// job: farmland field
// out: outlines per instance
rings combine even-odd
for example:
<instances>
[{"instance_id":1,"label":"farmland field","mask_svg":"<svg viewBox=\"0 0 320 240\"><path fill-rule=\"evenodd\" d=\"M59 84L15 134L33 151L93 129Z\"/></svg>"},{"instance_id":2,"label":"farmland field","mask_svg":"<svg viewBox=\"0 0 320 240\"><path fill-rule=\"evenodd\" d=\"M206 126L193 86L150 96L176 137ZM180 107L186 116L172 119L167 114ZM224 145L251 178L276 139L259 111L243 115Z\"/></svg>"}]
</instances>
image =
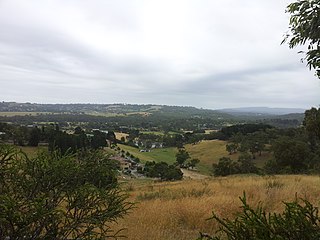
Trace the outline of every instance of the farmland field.
<instances>
[{"instance_id":1,"label":"farmland field","mask_svg":"<svg viewBox=\"0 0 320 240\"><path fill-rule=\"evenodd\" d=\"M226 150L226 146L227 142L219 140L212 140L208 141L202 141L194 145L192 144L188 144L184 147L189 153L192 158L197 158L201 161L197 166L198 171L203 174L210 175L212 168L212 163L217 163L221 157L229 157L234 160L237 160L239 156L239 153L229 155ZM175 162L175 155L177 152L177 148L166 148L152 149L151 152L139 152L140 149L125 145L119 144L118 145L122 150L127 151L139 158L142 162L149 161L153 161L158 162L163 161L171 164ZM258 156L254 161L258 167L262 167L267 160L271 158L271 154L267 152L263 152L262 156Z\"/></svg>"},{"instance_id":2,"label":"farmland field","mask_svg":"<svg viewBox=\"0 0 320 240\"><path fill-rule=\"evenodd\" d=\"M152 149L151 152L139 152L139 149L130 146L119 144L118 145L122 150L127 151L134 155L134 156L139 158L142 162L151 161L159 162L163 161L169 163L167 164L171 164L175 162L175 155L178 149L174 148L166 148Z\"/></svg>"},{"instance_id":3,"label":"farmland field","mask_svg":"<svg viewBox=\"0 0 320 240\"><path fill-rule=\"evenodd\" d=\"M0 112L0 116L5 116L9 117L16 116L27 116L25 115L34 116L44 114L44 115L47 114L53 114L49 112Z\"/></svg>"},{"instance_id":4,"label":"farmland field","mask_svg":"<svg viewBox=\"0 0 320 240\"><path fill-rule=\"evenodd\" d=\"M106 112L90 111L85 112L86 114L95 116L112 117L123 117L131 115L138 115L147 116L151 114L147 112L134 112L122 113Z\"/></svg>"},{"instance_id":5,"label":"farmland field","mask_svg":"<svg viewBox=\"0 0 320 240\"><path fill-rule=\"evenodd\" d=\"M115 226L116 229L125 228L124 234L127 235L129 240L151 239L156 240L197 239L199 231L212 234L217 230L218 226L216 222L205 220L210 217L213 210L220 216L228 218L234 218L235 213L239 211L241 204L239 200L239 196L243 196L243 191L246 192L248 203L253 206L257 206L259 202L269 212L280 212L284 209L283 201L294 201L296 193L298 197L309 199L309 201L318 206L319 202L320 186L319 176L313 176L299 175L266 177L250 176L233 176L221 178L211 178L204 180L186 180L177 182L155 183L148 181L141 181L137 180L129 182L122 186L129 192L131 200L137 202L136 206L130 214L119 220L119 224Z\"/></svg>"}]
</instances>

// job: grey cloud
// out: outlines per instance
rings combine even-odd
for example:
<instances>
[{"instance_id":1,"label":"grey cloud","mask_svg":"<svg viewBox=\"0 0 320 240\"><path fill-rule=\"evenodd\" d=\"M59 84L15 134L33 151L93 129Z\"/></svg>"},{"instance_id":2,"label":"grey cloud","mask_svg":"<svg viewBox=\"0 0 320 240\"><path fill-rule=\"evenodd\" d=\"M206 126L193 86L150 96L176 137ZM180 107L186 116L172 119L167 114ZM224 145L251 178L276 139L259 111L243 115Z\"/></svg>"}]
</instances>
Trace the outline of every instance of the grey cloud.
<instances>
[{"instance_id":1,"label":"grey cloud","mask_svg":"<svg viewBox=\"0 0 320 240\"><path fill-rule=\"evenodd\" d=\"M7 90L0 100L50 102L119 102L150 103L184 105L213 108L262 105L283 107L288 106L306 107L320 103L319 93L320 84L299 60L300 56L285 46L280 46L282 34L286 29L287 19L284 12L285 3L274 0L263 3L251 0L246 0L243 6L235 0L229 0L225 2L199 1L192 0L178 1L171 5L169 1L151 1L147 4L140 1L99 1L62 1L51 2L49 7L35 0L31 0L26 12L18 8L18 0L4 0L0 6L0 85ZM159 5L159 11L167 15L152 16L157 14L154 4ZM62 5L67 9L62 13L58 12ZM167 7L180 7L166 12ZM273 18L267 21L265 15ZM13 17L16 12L20 17ZM235 6L229 11L230 5ZM256 23L251 21L256 17ZM215 14L210 13L214 8Z\"/></svg>"}]
</instances>

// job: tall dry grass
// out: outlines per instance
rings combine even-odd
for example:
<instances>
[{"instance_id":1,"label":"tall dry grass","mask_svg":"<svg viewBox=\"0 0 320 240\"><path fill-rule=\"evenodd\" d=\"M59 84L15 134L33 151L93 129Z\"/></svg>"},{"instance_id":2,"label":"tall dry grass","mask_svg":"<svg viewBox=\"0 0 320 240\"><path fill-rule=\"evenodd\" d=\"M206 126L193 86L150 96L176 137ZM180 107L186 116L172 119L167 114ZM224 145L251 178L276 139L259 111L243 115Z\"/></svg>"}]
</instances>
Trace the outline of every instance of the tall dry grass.
<instances>
[{"instance_id":1,"label":"tall dry grass","mask_svg":"<svg viewBox=\"0 0 320 240\"><path fill-rule=\"evenodd\" d=\"M245 190L249 204L256 206L260 201L267 211L282 211L284 207L282 201L291 201L295 199L295 195L302 198L306 198L314 204L318 205L320 193L320 176L310 176L296 175L294 176L277 176L271 177L249 176L235 176L223 178L213 178L205 180L187 180L179 182L165 183L131 182L123 187L128 189L132 201L137 201L136 208L128 215L119 221L115 228L127 228L123 233L128 236L128 239L137 240L145 239L160 240L193 239L197 238L199 231L211 234L215 232L218 228L217 223L205 220L210 217L213 209L218 215L228 218L233 218L240 209L240 205L239 196L243 196Z\"/></svg>"}]
</instances>

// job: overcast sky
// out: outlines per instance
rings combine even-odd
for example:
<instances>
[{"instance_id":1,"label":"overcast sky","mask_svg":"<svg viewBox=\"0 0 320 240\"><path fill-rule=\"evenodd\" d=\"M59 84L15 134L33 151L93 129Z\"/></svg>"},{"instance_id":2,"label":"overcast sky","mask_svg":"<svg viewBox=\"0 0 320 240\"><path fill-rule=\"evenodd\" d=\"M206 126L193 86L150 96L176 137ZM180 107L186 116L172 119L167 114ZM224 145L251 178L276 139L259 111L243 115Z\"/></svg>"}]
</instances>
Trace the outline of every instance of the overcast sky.
<instances>
[{"instance_id":1,"label":"overcast sky","mask_svg":"<svg viewBox=\"0 0 320 240\"><path fill-rule=\"evenodd\" d=\"M304 56L297 53L300 49L289 49L287 45L280 45L288 26L289 17L285 12L285 7L290 1L278 0L94 0L0 0L0 67L1 101L50 103L145 103L194 106L212 109L230 107L256 106L309 108L320 104L320 80L315 77L300 60Z\"/></svg>"}]
</instances>

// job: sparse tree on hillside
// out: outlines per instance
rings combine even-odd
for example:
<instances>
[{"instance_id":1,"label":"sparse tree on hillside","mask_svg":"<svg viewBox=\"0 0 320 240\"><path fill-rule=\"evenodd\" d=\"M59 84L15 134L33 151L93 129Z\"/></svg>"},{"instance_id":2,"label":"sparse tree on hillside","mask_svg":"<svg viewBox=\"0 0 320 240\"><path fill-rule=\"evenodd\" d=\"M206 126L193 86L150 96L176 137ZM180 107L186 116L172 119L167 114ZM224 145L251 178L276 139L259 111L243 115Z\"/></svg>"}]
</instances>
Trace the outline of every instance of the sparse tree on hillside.
<instances>
[{"instance_id":1,"label":"sparse tree on hillside","mask_svg":"<svg viewBox=\"0 0 320 240\"><path fill-rule=\"evenodd\" d=\"M187 160L190 159L190 156L188 152L184 149L180 148L178 151L178 153L176 155L176 161L180 167L183 167Z\"/></svg>"},{"instance_id":2,"label":"sparse tree on hillside","mask_svg":"<svg viewBox=\"0 0 320 240\"><path fill-rule=\"evenodd\" d=\"M175 166L173 165L168 165L167 163L163 162L155 163L154 161L152 162L147 161L145 165L144 172L148 177L159 178L162 180L168 181L175 180L181 180L183 176L183 174L181 170Z\"/></svg>"},{"instance_id":3,"label":"sparse tree on hillside","mask_svg":"<svg viewBox=\"0 0 320 240\"><path fill-rule=\"evenodd\" d=\"M190 168L191 166L192 170L196 165L200 163L200 160L196 158L194 158L190 160L188 165L189 165Z\"/></svg>"},{"instance_id":4,"label":"sparse tree on hillside","mask_svg":"<svg viewBox=\"0 0 320 240\"><path fill-rule=\"evenodd\" d=\"M232 154L237 152L237 145L234 143L230 143L226 145L226 151L230 152L229 153L229 155L233 155Z\"/></svg>"},{"instance_id":5,"label":"sparse tree on hillside","mask_svg":"<svg viewBox=\"0 0 320 240\"><path fill-rule=\"evenodd\" d=\"M220 158L218 164L213 164L213 172L214 176L226 176L234 174L239 173L239 168L238 164L229 158L225 157L221 157L223 158Z\"/></svg>"},{"instance_id":6,"label":"sparse tree on hillside","mask_svg":"<svg viewBox=\"0 0 320 240\"><path fill-rule=\"evenodd\" d=\"M249 153L243 153L239 156L238 161L239 165L239 169L240 173L257 173L258 171L257 167L254 165L252 157Z\"/></svg>"}]
</instances>

